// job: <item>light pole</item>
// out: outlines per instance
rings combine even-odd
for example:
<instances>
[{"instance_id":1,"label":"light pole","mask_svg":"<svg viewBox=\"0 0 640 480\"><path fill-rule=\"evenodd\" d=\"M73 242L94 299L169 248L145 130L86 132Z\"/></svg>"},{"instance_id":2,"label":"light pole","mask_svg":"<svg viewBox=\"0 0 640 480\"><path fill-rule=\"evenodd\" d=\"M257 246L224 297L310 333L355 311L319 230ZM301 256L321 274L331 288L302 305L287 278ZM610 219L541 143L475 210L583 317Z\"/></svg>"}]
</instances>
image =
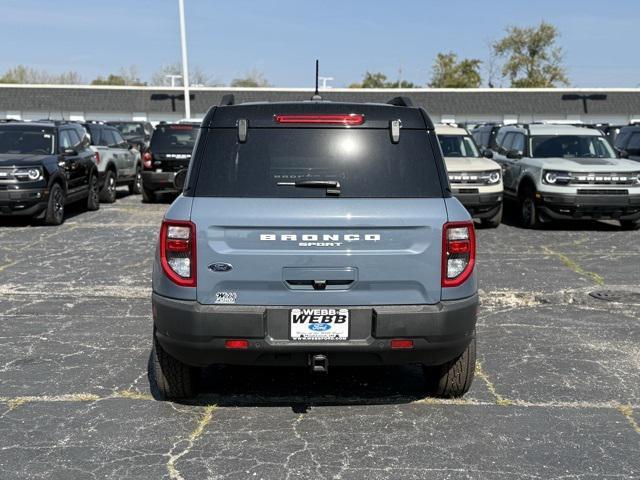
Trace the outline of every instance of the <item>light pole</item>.
<instances>
[{"instance_id":1,"label":"light pole","mask_svg":"<svg viewBox=\"0 0 640 480\"><path fill-rule=\"evenodd\" d=\"M190 119L191 117L190 103L189 86L188 63L187 54L185 20L184 9L184 0L178 0L179 6L180 33L181 43L183 79L185 110L185 118Z\"/></svg>"},{"instance_id":2,"label":"light pole","mask_svg":"<svg viewBox=\"0 0 640 480\"><path fill-rule=\"evenodd\" d=\"M168 74L170 75L165 75L165 79L166 78L170 79L170 85L172 88L175 87L176 80L182 78L182 75L172 74Z\"/></svg>"}]
</instances>

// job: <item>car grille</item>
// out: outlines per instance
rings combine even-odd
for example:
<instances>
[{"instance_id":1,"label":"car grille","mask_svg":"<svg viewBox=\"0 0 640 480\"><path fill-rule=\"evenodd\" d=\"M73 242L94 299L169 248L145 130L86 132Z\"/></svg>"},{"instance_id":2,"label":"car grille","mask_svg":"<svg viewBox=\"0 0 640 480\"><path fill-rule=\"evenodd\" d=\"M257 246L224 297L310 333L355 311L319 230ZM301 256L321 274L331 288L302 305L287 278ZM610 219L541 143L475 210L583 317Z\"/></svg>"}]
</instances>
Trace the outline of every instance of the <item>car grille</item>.
<instances>
[{"instance_id":1,"label":"car grille","mask_svg":"<svg viewBox=\"0 0 640 480\"><path fill-rule=\"evenodd\" d=\"M569 183L573 185L632 185L637 183L637 179L638 173L571 173L571 179Z\"/></svg>"},{"instance_id":2,"label":"car grille","mask_svg":"<svg viewBox=\"0 0 640 480\"><path fill-rule=\"evenodd\" d=\"M628 190L620 189L578 189L577 192L580 195L628 195Z\"/></svg>"}]
</instances>

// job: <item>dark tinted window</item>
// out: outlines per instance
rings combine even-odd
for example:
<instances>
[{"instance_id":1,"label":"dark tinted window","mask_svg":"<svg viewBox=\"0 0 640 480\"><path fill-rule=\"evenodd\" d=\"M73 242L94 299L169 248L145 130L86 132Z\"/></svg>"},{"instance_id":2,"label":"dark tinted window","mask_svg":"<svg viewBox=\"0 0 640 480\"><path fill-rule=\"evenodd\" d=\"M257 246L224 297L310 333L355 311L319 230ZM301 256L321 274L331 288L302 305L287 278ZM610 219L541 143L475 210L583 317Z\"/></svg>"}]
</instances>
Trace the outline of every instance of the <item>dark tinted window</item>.
<instances>
[{"instance_id":1,"label":"dark tinted window","mask_svg":"<svg viewBox=\"0 0 640 480\"><path fill-rule=\"evenodd\" d=\"M125 138L134 137L140 137L146 134L143 124L136 122L110 122L109 125L111 125L118 129Z\"/></svg>"},{"instance_id":2,"label":"dark tinted window","mask_svg":"<svg viewBox=\"0 0 640 480\"><path fill-rule=\"evenodd\" d=\"M73 146L75 146L79 144L81 139L78 135L77 131L74 129L68 129L70 130L66 130L71 140Z\"/></svg>"},{"instance_id":3,"label":"dark tinted window","mask_svg":"<svg viewBox=\"0 0 640 480\"><path fill-rule=\"evenodd\" d=\"M106 146L108 145L105 140L102 134L103 130L104 129L96 125L89 124L87 127L91 140L91 144L97 146Z\"/></svg>"},{"instance_id":4,"label":"dark tinted window","mask_svg":"<svg viewBox=\"0 0 640 480\"><path fill-rule=\"evenodd\" d=\"M121 145L125 142L122 136L117 129L110 129L111 134L112 134L114 145Z\"/></svg>"},{"instance_id":5,"label":"dark tinted window","mask_svg":"<svg viewBox=\"0 0 640 480\"><path fill-rule=\"evenodd\" d=\"M633 151L634 153L640 150L640 132L637 132L632 134L628 143L626 147L629 151Z\"/></svg>"},{"instance_id":6,"label":"dark tinted window","mask_svg":"<svg viewBox=\"0 0 640 480\"><path fill-rule=\"evenodd\" d=\"M623 149L630 135L630 132L623 132L619 134L615 137L615 139L614 144L616 148Z\"/></svg>"},{"instance_id":7,"label":"dark tinted window","mask_svg":"<svg viewBox=\"0 0 640 480\"><path fill-rule=\"evenodd\" d=\"M191 152L194 146L198 131L198 127L190 125L158 125L154 131L150 145L151 150L158 152L180 152L187 153Z\"/></svg>"},{"instance_id":8,"label":"dark tinted window","mask_svg":"<svg viewBox=\"0 0 640 480\"><path fill-rule=\"evenodd\" d=\"M59 143L61 150L72 148L74 144L72 137L71 139L70 130L68 129L62 129L64 130L60 130L59 139Z\"/></svg>"},{"instance_id":9,"label":"dark tinted window","mask_svg":"<svg viewBox=\"0 0 640 480\"><path fill-rule=\"evenodd\" d=\"M472 136L460 135L438 135L439 140L444 157L479 157L478 151L471 137Z\"/></svg>"},{"instance_id":10,"label":"dark tinted window","mask_svg":"<svg viewBox=\"0 0 640 480\"><path fill-rule=\"evenodd\" d=\"M564 135L542 136L536 135L531 138L531 143L532 157L552 158L550 157L585 158L593 157L598 158L614 158L615 155L609 143L602 136L570 135Z\"/></svg>"},{"instance_id":11,"label":"dark tinted window","mask_svg":"<svg viewBox=\"0 0 640 480\"><path fill-rule=\"evenodd\" d=\"M0 125L0 154L50 154L54 153L54 136L51 130L49 129L24 125L16 126L4 126Z\"/></svg>"},{"instance_id":12,"label":"dark tinted window","mask_svg":"<svg viewBox=\"0 0 640 480\"><path fill-rule=\"evenodd\" d=\"M519 151L517 152L522 153L524 152L525 142L525 137L524 135L519 133L515 133L510 147L508 147L512 150Z\"/></svg>"},{"instance_id":13,"label":"dark tinted window","mask_svg":"<svg viewBox=\"0 0 640 480\"><path fill-rule=\"evenodd\" d=\"M442 197L442 192L428 133L422 130L402 130L400 143L392 144L388 130L368 129L319 129L315 128L271 129L250 129L246 143L238 143L236 129L216 129L208 132L207 147L202 158L195 194L199 196L243 197L325 197L325 189L284 186L277 183L313 180L339 181L341 187L341 197Z\"/></svg>"}]
</instances>

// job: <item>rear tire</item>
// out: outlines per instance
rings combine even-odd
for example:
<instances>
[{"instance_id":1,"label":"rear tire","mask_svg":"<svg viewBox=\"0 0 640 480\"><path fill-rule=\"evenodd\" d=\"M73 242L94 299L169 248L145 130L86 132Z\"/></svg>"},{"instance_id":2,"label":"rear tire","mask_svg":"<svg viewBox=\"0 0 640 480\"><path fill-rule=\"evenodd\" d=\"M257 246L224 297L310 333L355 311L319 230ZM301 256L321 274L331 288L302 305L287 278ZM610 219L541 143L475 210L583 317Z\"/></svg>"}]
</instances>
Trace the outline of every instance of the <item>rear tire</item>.
<instances>
[{"instance_id":1,"label":"rear tire","mask_svg":"<svg viewBox=\"0 0 640 480\"><path fill-rule=\"evenodd\" d=\"M639 230L640 228L640 220L620 220L620 224L623 230Z\"/></svg>"},{"instance_id":2,"label":"rear tire","mask_svg":"<svg viewBox=\"0 0 640 480\"><path fill-rule=\"evenodd\" d=\"M133 181L129 186L129 190L130 194L141 194L142 190L142 172L140 166L137 166L136 169L135 177Z\"/></svg>"},{"instance_id":3,"label":"rear tire","mask_svg":"<svg viewBox=\"0 0 640 480\"><path fill-rule=\"evenodd\" d=\"M54 183L50 190L44 221L45 225L61 225L64 221L66 197L63 189L60 184Z\"/></svg>"},{"instance_id":4,"label":"rear tire","mask_svg":"<svg viewBox=\"0 0 640 480\"><path fill-rule=\"evenodd\" d=\"M469 389L474 378L476 358L476 340L474 333L474 337L465 350L460 356L442 365L434 366L424 366L425 379L428 393L433 396L443 398L455 398L463 396Z\"/></svg>"},{"instance_id":5,"label":"rear tire","mask_svg":"<svg viewBox=\"0 0 640 480\"><path fill-rule=\"evenodd\" d=\"M538 209L535 200L535 192L529 188L525 188L521 193L519 197L520 219L521 226L525 228L536 228L540 223L540 219Z\"/></svg>"},{"instance_id":6,"label":"rear tire","mask_svg":"<svg viewBox=\"0 0 640 480\"><path fill-rule=\"evenodd\" d=\"M145 203L156 203L157 201L157 194L152 190L146 189L143 184L142 187L142 201Z\"/></svg>"},{"instance_id":7,"label":"rear tire","mask_svg":"<svg viewBox=\"0 0 640 480\"><path fill-rule=\"evenodd\" d=\"M99 184L97 175L94 173L92 173L89 179L89 189L86 208L90 211L95 211L100 208L99 191Z\"/></svg>"},{"instance_id":8,"label":"rear tire","mask_svg":"<svg viewBox=\"0 0 640 480\"><path fill-rule=\"evenodd\" d=\"M105 172L104 184L100 192L100 201L104 203L113 203L116 201L117 193L117 179L116 174L113 170L109 170Z\"/></svg>"},{"instance_id":9,"label":"rear tire","mask_svg":"<svg viewBox=\"0 0 640 480\"><path fill-rule=\"evenodd\" d=\"M503 205L501 204L497 213L493 217L481 219L481 226L485 228L496 228L500 225L502 221L503 211Z\"/></svg>"},{"instance_id":10,"label":"rear tire","mask_svg":"<svg viewBox=\"0 0 640 480\"><path fill-rule=\"evenodd\" d=\"M158 392L162 398L168 400L193 398L197 393L197 382L199 373L199 369L184 364L167 353L164 350L156 338L154 328L153 343L150 365L152 369L150 377L153 381Z\"/></svg>"}]
</instances>

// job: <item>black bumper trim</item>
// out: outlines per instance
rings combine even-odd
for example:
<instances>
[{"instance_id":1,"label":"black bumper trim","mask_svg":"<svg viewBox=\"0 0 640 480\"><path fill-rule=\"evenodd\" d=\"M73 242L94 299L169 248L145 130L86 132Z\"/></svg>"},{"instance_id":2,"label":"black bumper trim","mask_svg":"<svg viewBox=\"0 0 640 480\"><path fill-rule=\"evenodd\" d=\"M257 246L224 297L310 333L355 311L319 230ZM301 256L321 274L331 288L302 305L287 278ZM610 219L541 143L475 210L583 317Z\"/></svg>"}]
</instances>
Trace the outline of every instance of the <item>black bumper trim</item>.
<instances>
[{"instance_id":1,"label":"black bumper trim","mask_svg":"<svg viewBox=\"0 0 640 480\"><path fill-rule=\"evenodd\" d=\"M474 337L478 304L478 295L461 300L443 301L435 305L350 306L351 316L350 340L343 342L296 342L288 339L289 306L261 306L203 305L196 302L172 299L153 294L152 299L156 336L163 347L173 356L190 365L203 366L215 364L305 365L311 352L329 355L330 364L351 365L404 364L409 363L441 364L459 355ZM414 340L414 348L410 350L390 350L390 338L410 338ZM249 339L249 349L236 351L224 349L224 341L233 338Z\"/></svg>"},{"instance_id":2,"label":"black bumper trim","mask_svg":"<svg viewBox=\"0 0 640 480\"><path fill-rule=\"evenodd\" d=\"M582 195L554 193L554 194L541 193L538 201L541 211L552 219L602 219L633 220L640 219L640 195Z\"/></svg>"},{"instance_id":3,"label":"black bumper trim","mask_svg":"<svg viewBox=\"0 0 640 480\"><path fill-rule=\"evenodd\" d=\"M145 189L153 191L177 191L174 186L173 180L176 172L166 172L144 171L142 173L142 183Z\"/></svg>"},{"instance_id":4,"label":"black bumper trim","mask_svg":"<svg viewBox=\"0 0 640 480\"><path fill-rule=\"evenodd\" d=\"M452 193L463 205L474 218L490 218L497 214L500 207L503 201L503 193Z\"/></svg>"},{"instance_id":5,"label":"black bumper trim","mask_svg":"<svg viewBox=\"0 0 640 480\"><path fill-rule=\"evenodd\" d=\"M33 189L0 190L0 216L26 216L38 214L47 207L48 195L48 191L44 188L37 188Z\"/></svg>"}]
</instances>

